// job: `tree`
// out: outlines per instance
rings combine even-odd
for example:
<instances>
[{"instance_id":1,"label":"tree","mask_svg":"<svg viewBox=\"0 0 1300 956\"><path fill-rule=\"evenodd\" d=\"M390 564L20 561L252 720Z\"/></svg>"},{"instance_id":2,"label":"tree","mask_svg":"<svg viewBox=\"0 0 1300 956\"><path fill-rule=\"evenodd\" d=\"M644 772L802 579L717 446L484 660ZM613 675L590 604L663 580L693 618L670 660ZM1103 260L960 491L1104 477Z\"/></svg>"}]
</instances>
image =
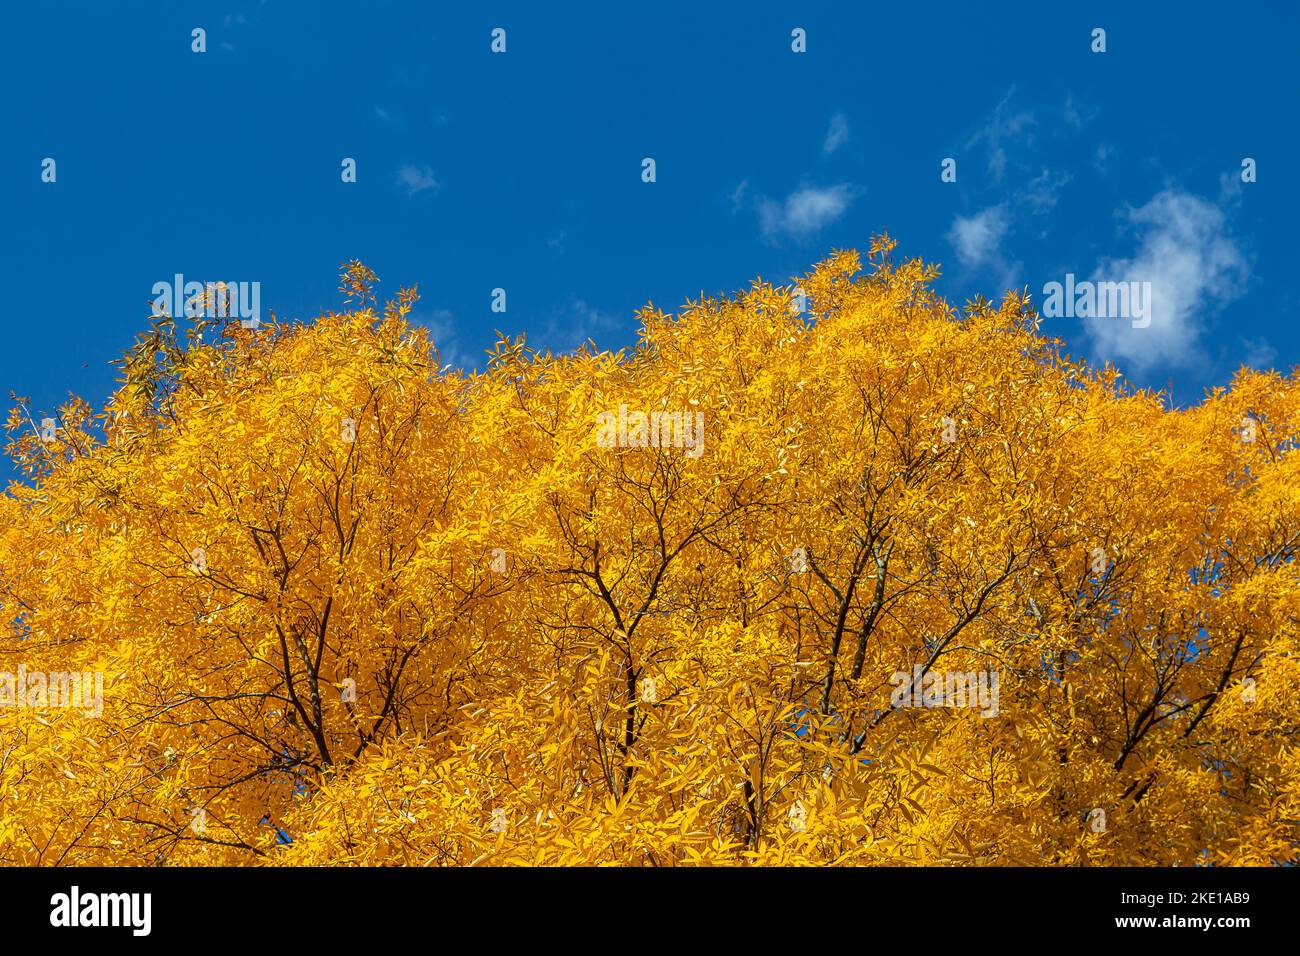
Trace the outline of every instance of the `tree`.
<instances>
[{"instance_id":1,"label":"tree","mask_svg":"<svg viewBox=\"0 0 1300 956\"><path fill-rule=\"evenodd\" d=\"M893 259L894 242L881 236L867 255L837 252L789 287L757 282L740 295L689 302L674 316L646 307L635 349L554 355L502 336L482 373L455 373L410 318L414 289L379 307L374 273L354 261L343 268L348 307L305 324L200 322L183 334L163 315L122 362L122 384L102 413L71 399L50 433L21 399L9 417L10 453L25 476L0 502L0 599L9 633L0 641L0 798L0 861L13 864L1170 864L1295 862L1300 834L1297 665L1300 392L1293 376L1246 371L1186 411L1061 354L1022 294L954 310L933 293L934 267ZM103 674L102 710L52 705L53 674Z\"/></svg>"}]
</instances>

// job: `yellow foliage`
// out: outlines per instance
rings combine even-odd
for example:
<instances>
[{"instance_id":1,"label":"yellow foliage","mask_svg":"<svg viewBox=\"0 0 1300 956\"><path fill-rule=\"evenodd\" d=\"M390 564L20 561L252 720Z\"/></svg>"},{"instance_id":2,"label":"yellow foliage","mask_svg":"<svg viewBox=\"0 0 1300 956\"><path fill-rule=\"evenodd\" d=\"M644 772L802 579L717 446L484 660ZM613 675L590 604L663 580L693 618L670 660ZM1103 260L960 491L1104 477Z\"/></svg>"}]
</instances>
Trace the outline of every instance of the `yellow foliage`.
<instances>
[{"instance_id":1,"label":"yellow foliage","mask_svg":"<svg viewBox=\"0 0 1300 956\"><path fill-rule=\"evenodd\" d=\"M0 501L0 672L102 674L100 711L29 701L25 684L0 709L0 862L11 864L718 865L907 864L1189 865L1296 862L1300 809L1297 683L1300 389L1293 377L1248 372L1185 411L1059 354L1023 297L971 302L959 316L932 292L933 267L892 260L893 240L875 240L863 275L857 252L837 253L791 285L687 303L676 316L646 308L635 349L552 356L503 337L482 374L451 373L409 315L413 289L379 309L374 272L353 261L342 276L351 309L305 324L205 325L183 337L161 316L123 362L123 384L102 414L72 399L50 438L21 403L9 416L10 452L28 477ZM676 429L638 442L634 416L654 413Z\"/></svg>"}]
</instances>

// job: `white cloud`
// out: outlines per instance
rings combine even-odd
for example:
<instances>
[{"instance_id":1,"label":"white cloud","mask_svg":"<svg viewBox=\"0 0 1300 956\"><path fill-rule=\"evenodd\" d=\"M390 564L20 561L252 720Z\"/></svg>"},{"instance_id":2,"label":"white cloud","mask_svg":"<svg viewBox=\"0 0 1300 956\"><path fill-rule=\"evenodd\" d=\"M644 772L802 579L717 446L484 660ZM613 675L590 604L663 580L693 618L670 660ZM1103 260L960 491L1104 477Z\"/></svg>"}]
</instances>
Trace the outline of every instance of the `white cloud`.
<instances>
[{"instance_id":1,"label":"white cloud","mask_svg":"<svg viewBox=\"0 0 1300 956\"><path fill-rule=\"evenodd\" d=\"M823 146L823 152L826 156L831 154L849 139L849 129L847 118L842 114L837 114L831 118L829 128Z\"/></svg>"},{"instance_id":2,"label":"white cloud","mask_svg":"<svg viewBox=\"0 0 1300 956\"><path fill-rule=\"evenodd\" d=\"M992 206L971 216L957 216L948 232L948 239L957 253L957 261L970 270L996 268L998 272L1005 273L1007 268L1002 251L1002 243L1011 224L1005 206Z\"/></svg>"},{"instance_id":3,"label":"white cloud","mask_svg":"<svg viewBox=\"0 0 1300 956\"><path fill-rule=\"evenodd\" d=\"M1103 259L1091 276L1092 281L1124 281L1151 282L1150 326L1136 329L1128 319L1092 317L1082 320L1097 357L1126 363L1133 371L1142 372L1157 366L1187 366L1199 358L1197 347L1207 316L1241 294L1247 270L1247 258L1226 230L1226 213L1214 203L1173 187L1156 195L1143 207L1127 210L1126 219L1139 235L1138 249L1131 259Z\"/></svg>"},{"instance_id":4,"label":"white cloud","mask_svg":"<svg viewBox=\"0 0 1300 956\"><path fill-rule=\"evenodd\" d=\"M434 178L431 168L426 166L405 165L399 170L397 176L397 183L406 190L409 195L429 190L437 190L441 184Z\"/></svg>"},{"instance_id":5,"label":"white cloud","mask_svg":"<svg viewBox=\"0 0 1300 956\"><path fill-rule=\"evenodd\" d=\"M1013 233L1024 231L1031 223L1027 216L1044 216L1056 206L1061 191L1072 179L1071 174L1044 168L1041 173L1029 180L1023 189L1017 190L1005 201L988 207L970 216L956 215L946 237L954 249L958 264L969 272L990 275L1002 291L1016 287L1022 271L1022 263L1008 255L1003 249ZM1039 233L1040 238L1046 235L1045 230Z\"/></svg>"},{"instance_id":6,"label":"white cloud","mask_svg":"<svg viewBox=\"0 0 1300 956\"><path fill-rule=\"evenodd\" d=\"M761 230L766 240L774 242L782 238L807 239L842 216L854 199L854 188L847 184L838 184L830 187L803 187L790 194L784 201L764 199L758 203L758 212Z\"/></svg>"}]
</instances>

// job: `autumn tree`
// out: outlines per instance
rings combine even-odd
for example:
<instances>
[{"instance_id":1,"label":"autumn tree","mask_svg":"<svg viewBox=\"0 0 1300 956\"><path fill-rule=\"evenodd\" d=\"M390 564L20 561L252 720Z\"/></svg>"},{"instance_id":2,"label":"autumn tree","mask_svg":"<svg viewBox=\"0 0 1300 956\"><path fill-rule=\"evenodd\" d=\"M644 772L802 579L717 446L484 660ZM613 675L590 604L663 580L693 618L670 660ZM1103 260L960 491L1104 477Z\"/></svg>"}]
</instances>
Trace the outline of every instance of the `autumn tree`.
<instances>
[{"instance_id":1,"label":"autumn tree","mask_svg":"<svg viewBox=\"0 0 1300 956\"><path fill-rule=\"evenodd\" d=\"M934 266L894 259L894 242L881 236L865 256L840 251L791 284L688 302L673 316L647 306L634 348L555 355L502 336L480 372L453 371L412 317L413 289L380 305L375 275L358 262L343 268L344 308L306 323L153 320L122 364L122 384L102 412L72 398L50 427L21 399L9 417L10 453L22 475L0 503L1 672L103 674L102 713L51 705L15 683L0 709L0 862L34 864L1170 864L1295 862L1300 834L1296 701L1300 498L1295 449L1300 400L1295 378L1247 371L1184 411L1062 353L1023 294L951 307L933 292Z\"/></svg>"}]
</instances>

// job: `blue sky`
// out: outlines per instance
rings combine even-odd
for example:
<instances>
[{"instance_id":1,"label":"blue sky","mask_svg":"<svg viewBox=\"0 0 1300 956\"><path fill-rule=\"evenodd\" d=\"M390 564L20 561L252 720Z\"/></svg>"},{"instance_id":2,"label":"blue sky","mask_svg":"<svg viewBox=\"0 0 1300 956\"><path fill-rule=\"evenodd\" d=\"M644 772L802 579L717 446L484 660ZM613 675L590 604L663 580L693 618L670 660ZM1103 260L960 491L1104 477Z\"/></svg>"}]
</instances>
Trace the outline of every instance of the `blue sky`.
<instances>
[{"instance_id":1,"label":"blue sky","mask_svg":"<svg viewBox=\"0 0 1300 956\"><path fill-rule=\"evenodd\" d=\"M0 386L31 397L38 412L51 412L72 391L99 405L113 388L113 360L148 322L153 284L172 278L260 282L262 311L302 319L339 304L338 263L358 257L381 275L384 293L418 282L417 320L430 327L449 361L477 365L496 328L562 350L587 337L614 349L635 340L634 311L649 301L671 312L688 296L741 289L756 275L784 283L836 247L866 247L870 234L888 229L904 253L942 264L941 290L954 301L1025 285L1041 303L1045 282L1087 277L1148 279L1160 290L1149 329L1118 319L1047 318L1042 325L1077 355L1114 360L1138 386L1167 387L1178 404L1194 403L1243 363L1286 370L1300 361L1300 294L1294 276L1300 186L1297 182L1298 5L1211 6L1207 3L967 4L683 3L595 6L548 4L269 3L55 3L7 7L0 35L0 76L6 89L0 171L8 345L0 354ZM207 53L191 52L192 28L207 30ZM342 158L356 158L357 182L341 182ZM1257 160L1257 182L1241 183L1243 158ZM492 289L506 289L508 312L492 313ZM943 158L957 160L957 182L940 181ZM657 182L641 182L642 158L655 158ZM494 27L506 29L506 53L489 50ZM792 52L792 29L806 29L807 53ZM1106 29L1106 53L1091 52L1093 28ZM44 158L56 159L57 182L40 181Z\"/></svg>"}]
</instances>

